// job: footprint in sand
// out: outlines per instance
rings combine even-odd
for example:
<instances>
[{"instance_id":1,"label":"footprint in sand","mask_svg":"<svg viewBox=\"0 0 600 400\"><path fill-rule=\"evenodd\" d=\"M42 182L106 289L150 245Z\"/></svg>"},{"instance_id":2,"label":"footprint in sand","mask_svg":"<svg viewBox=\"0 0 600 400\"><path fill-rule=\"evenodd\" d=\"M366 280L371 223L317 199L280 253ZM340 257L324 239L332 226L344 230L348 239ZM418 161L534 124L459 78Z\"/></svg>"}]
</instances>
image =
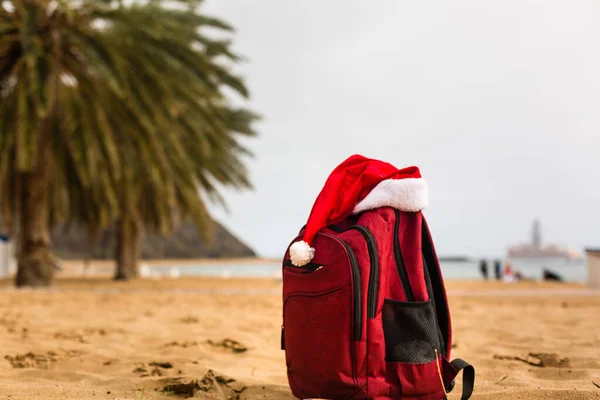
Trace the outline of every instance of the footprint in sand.
<instances>
[{"instance_id":1,"label":"footprint in sand","mask_svg":"<svg viewBox=\"0 0 600 400\"><path fill-rule=\"evenodd\" d=\"M0 318L0 326L4 327L8 333L16 333L18 329L17 325L21 316L20 314L13 314L9 312L10 313L4 313Z\"/></svg>"},{"instance_id":2,"label":"footprint in sand","mask_svg":"<svg viewBox=\"0 0 600 400\"><path fill-rule=\"evenodd\" d=\"M552 353L529 353L526 357L514 356L510 356L494 355L494 359L505 360L519 361L535 367L550 367L561 368L570 367L570 363L568 358L562 358L556 354Z\"/></svg>"},{"instance_id":3,"label":"footprint in sand","mask_svg":"<svg viewBox=\"0 0 600 400\"><path fill-rule=\"evenodd\" d=\"M92 335L97 334L101 336L105 336L107 335L107 331L103 328L84 328L84 333L87 335Z\"/></svg>"},{"instance_id":4,"label":"footprint in sand","mask_svg":"<svg viewBox=\"0 0 600 400\"><path fill-rule=\"evenodd\" d=\"M97 335L103 337L107 336L109 334L109 330L102 328L84 328L82 334L78 331L59 331L54 334L55 339L64 340L76 341L80 343L90 343L84 336L93 336ZM126 333L126 331L119 329L110 329L110 332L115 333Z\"/></svg>"},{"instance_id":5,"label":"footprint in sand","mask_svg":"<svg viewBox=\"0 0 600 400\"><path fill-rule=\"evenodd\" d=\"M60 355L53 351L49 351L41 354L37 354L30 352L23 354L17 354L13 356L9 355L5 355L5 359L10 362L13 368L35 368L46 369L53 363L61 359L67 359L77 357L82 355L81 351L73 350L61 350L62 355Z\"/></svg>"},{"instance_id":6,"label":"footprint in sand","mask_svg":"<svg viewBox=\"0 0 600 400\"><path fill-rule=\"evenodd\" d=\"M221 348L225 349L234 353L239 353L246 352L248 349L242 345L238 342L234 340L226 338L219 342L215 342L211 340L206 341L208 344L214 347Z\"/></svg>"},{"instance_id":7,"label":"footprint in sand","mask_svg":"<svg viewBox=\"0 0 600 400\"><path fill-rule=\"evenodd\" d=\"M200 322L198 318L193 316L189 316L182 318L179 320L181 323L188 324L193 324L198 323Z\"/></svg>"},{"instance_id":8,"label":"footprint in sand","mask_svg":"<svg viewBox=\"0 0 600 400\"><path fill-rule=\"evenodd\" d=\"M149 364L150 366L159 367L164 369L168 369L173 368L173 367L172 363L168 362L150 362Z\"/></svg>"},{"instance_id":9,"label":"footprint in sand","mask_svg":"<svg viewBox=\"0 0 600 400\"><path fill-rule=\"evenodd\" d=\"M164 345L164 347L179 347L186 348L196 346L198 345L198 343L194 341L188 341L180 342L174 341Z\"/></svg>"},{"instance_id":10,"label":"footprint in sand","mask_svg":"<svg viewBox=\"0 0 600 400\"><path fill-rule=\"evenodd\" d=\"M173 368L173 364L169 362L150 362L147 367L144 363L138 363L138 367L135 368L132 372L139 374L140 377L155 376L161 376L165 375L166 371L165 370Z\"/></svg>"},{"instance_id":11,"label":"footprint in sand","mask_svg":"<svg viewBox=\"0 0 600 400\"><path fill-rule=\"evenodd\" d=\"M55 338L61 340L67 340L76 341L80 343L88 343L83 337L81 334L74 332L56 332L54 335Z\"/></svg>"},{"instance_id":12,"label":"footprint in sand","mask_svg":"<svg viewBox=\"0 0 600 400\"><path fill-rule=\"evenodd\" d=\"M215 395L224 400L239 400L242 392L246 389L245 385L231 378L218 374L210 369L200 381L193 381L186 383L174 382L163 387L162 391L169 394L187 397L193 397L197 391L201 391Z\"/></svg>"},{"instance_id":13,"label":"footprint in sand","mask_svg":"<svg viewBox=\"0 0 600 400\"><path fill-rule=\"evenodd\" d=\"M87 327L89 328L84 328L83 331L85 335L93 335L106 336L114 334L126 334L129 332L125 330L120 328L105 328Z\"/></svg>"},{"instance_id":14,"label":"footprint in sand","mask_svg":"<svg viewBox=\"0 0 600 400\"><path fill-rule=\"evenodd\" d=\"M5 359L9 361L13 368L36 368L47 369L49 365L57 360L56 354L52 352L48 352L47 354L35 354L30 352L23 354L18 354L13 356L9 355L5 355Z\"/></svg>"}]
</instances>

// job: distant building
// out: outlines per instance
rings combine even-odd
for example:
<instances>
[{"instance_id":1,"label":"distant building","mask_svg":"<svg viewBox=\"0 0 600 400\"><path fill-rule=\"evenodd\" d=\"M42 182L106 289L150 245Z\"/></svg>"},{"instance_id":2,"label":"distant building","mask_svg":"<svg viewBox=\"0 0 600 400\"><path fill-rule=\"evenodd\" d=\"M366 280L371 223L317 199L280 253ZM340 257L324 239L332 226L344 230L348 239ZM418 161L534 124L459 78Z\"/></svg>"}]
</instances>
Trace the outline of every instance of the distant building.
<instances>
[{"instance_id":1,"label":"distant building","mask_svg":"<svg viewBox=\"0 0 600 400\"><path fill-rule=\"evenodd\" d=\"M585 251L587 256L588 274L588 287L596 289L600 289L600 248L586 248Z\"/></svg>"},{"instance_id":2,"label":"distant building","mask_svg":"<svg viewBox=\"0 0 600 400\"><path fill-rule=\"evenodd\" d=\"M580 257L576 251L565 249L553 244L543 245L542 241L541 226L540 221L536 219L532 224L531 243L527 243L509 247L507 252L509 258L551 258L574 259L579 259Z\"/></svg>"}]
</instances>

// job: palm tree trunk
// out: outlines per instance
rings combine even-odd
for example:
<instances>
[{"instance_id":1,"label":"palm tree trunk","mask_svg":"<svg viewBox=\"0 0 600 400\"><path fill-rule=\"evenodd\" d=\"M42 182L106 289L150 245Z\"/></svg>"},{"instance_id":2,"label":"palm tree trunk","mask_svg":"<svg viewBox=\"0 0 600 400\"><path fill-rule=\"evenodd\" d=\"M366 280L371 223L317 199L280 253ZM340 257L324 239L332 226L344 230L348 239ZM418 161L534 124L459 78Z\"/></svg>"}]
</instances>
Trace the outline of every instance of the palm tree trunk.
<instances>
[{"instance_id":1,"label":"palm tree trunk","mask_svg":"<svg viewBox=\"0 0 600 400\"><path fill-rule=\"evenodd\" d=\"M59 80L59 58L56 53L52 65L54 71L49 78L50 83L47 114L39 121L38 129L37 146L32 167L24 172L19 172L17 176L17 230L17 272L15 280L16 286L47 286L51 285L57 265L51 253L50 218L50 180L52 176L52 164L51 151L53 120L57 104ZM60 50L60 38L56 35L54 45L54 50L57 54ZM17 154L16 163L18 167L21 161ZM18 139L17 146L24 146Z\"/></svg>"},{"instance_id":2,"label":"palm tree trunk","mask_svg":"<svg viewBox=\"0 0 600 400\"><path fill-rule=\"evenodd\" d=\"M139 221L125 217L117 220L116 233L116 244L115 253L116 269L115 280L128 280L138 277L138 267L141 250L141 229Z\"/></svg>"},{"instance_id":3,"label":"palm tree trunk","mask_svg":"<svg viewBox=\"0 0 600 400\"><path fill-rule=\"evenodd\" d=\"M15 284L20 287L25 286L49 286L52 282L55 266L50 250L51 243L49 225L49 175L46 169L38 167L28 172L20 174L19 202L17 211L18 223L17 246L17 271Z\"/></svg>"}]
</instances>

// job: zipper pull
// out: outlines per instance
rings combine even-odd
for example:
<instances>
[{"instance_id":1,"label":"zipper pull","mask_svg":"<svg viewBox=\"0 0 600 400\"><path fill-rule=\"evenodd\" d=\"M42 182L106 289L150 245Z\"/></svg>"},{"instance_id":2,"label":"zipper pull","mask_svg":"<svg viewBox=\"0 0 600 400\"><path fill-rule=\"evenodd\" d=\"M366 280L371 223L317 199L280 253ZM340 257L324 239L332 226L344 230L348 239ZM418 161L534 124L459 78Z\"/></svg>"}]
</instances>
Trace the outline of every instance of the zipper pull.
<instances>
[{"instance_id":1,"label":"zipper pull","mask_svg":"<svg viewBox=\"0 0 600 400\"><path fill-rule=\"evenodd\" d=\"M281 325L281 350L285 350L285 340L284 331L284 327L285 326Z\"/></svg>"},{"instance_id":2,"label":"zipper pull","mask_svg":"<svg viewBox=\"0 0 600 400\"><path fill-rule=\"evenodd\" d=\"M446 389L443 378L440 365L441 361L442 361L438 352L437 347L435 350L434 348L436 360L436 364L441 384L444 394L444 400L447 400L447 396L445 395L446 391Z\"/></svg>"}]
</instances>

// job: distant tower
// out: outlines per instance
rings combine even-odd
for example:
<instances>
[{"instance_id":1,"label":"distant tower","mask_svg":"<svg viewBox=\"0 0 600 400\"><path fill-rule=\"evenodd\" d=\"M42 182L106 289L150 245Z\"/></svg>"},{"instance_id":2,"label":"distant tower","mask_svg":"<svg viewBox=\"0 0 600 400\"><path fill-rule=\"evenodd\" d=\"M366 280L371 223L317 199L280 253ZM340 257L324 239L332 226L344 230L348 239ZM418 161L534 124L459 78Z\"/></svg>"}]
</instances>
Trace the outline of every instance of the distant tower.
<instances>
[{"instance_id":1,"label":"distant tower","mask_svg":"<svg viewBox=\"0 0 600 400\"><path fill-rule=\"evenodd\" d=\"M542 239L541 238L541 228L539 220L535 219L533 223L532 228L532 244L534 247L539 249L541 246Z\"/></svg>"}]
</instances>

